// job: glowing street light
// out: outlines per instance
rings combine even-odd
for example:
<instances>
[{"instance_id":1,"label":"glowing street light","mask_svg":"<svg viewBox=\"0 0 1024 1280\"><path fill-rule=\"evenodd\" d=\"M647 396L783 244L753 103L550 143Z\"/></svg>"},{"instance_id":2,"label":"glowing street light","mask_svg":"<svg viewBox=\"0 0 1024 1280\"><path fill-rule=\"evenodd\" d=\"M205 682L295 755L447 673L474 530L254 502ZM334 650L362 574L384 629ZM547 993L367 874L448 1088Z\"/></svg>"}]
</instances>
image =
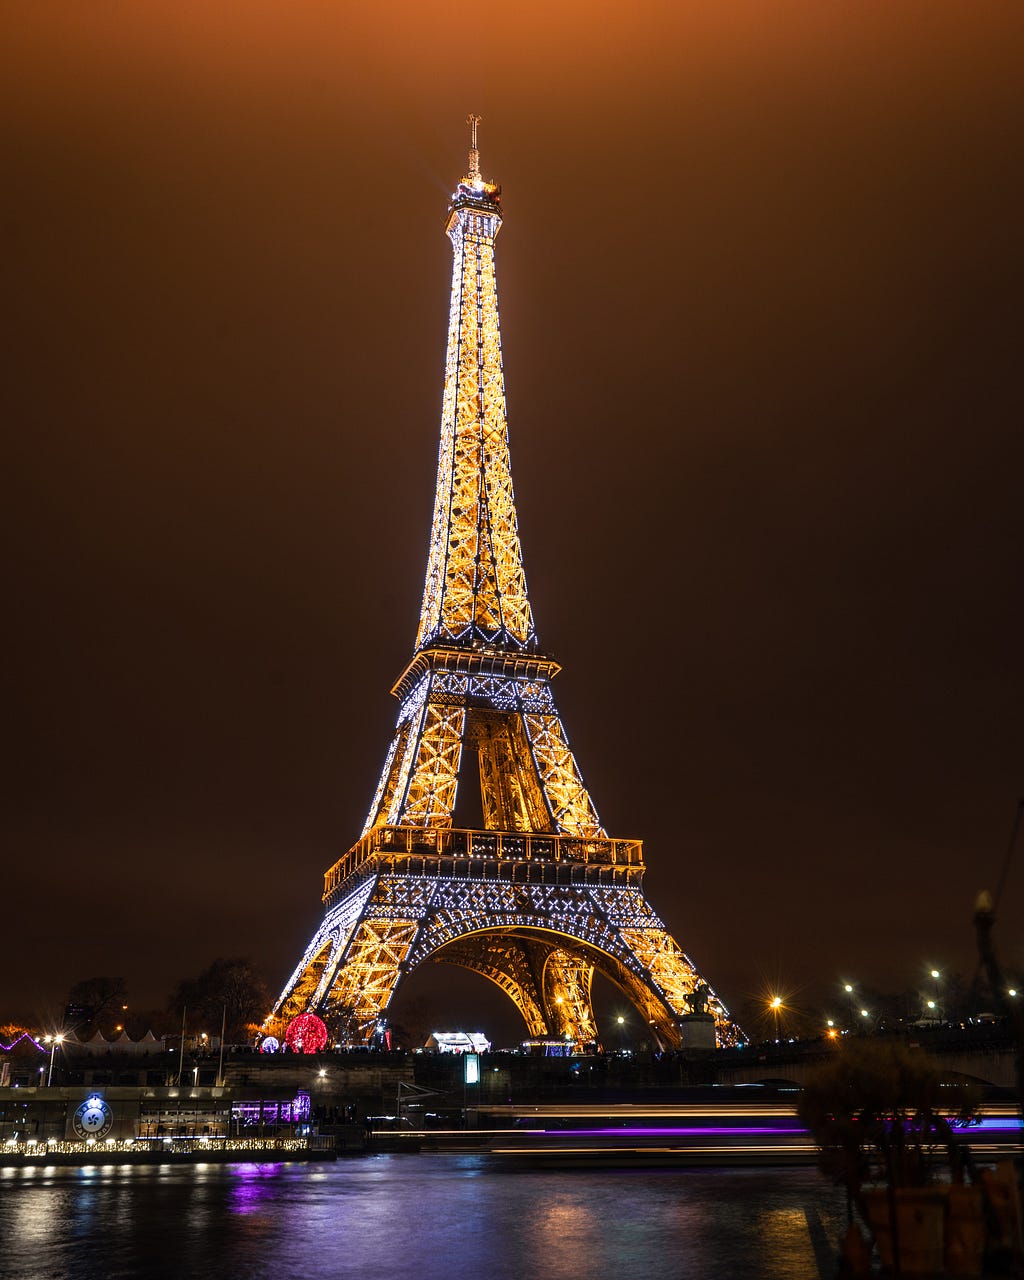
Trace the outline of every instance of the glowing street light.
<instances>
[{"instance_id":1,"label":"glowing street light","mask_svg":"<svg viewBox=\"0 0 1024 1280\"><path fill-rule=\"evenodd\" d=\"M848 1012L848 1027L852 1032L855 1021L854 1016L854 985L848 982L844 982L842 986L847 998Z\"/></svg>"},{"instance_id":2,"label":"glowing street light","mask_svg":"<svg viewBox=\"0 0 1024 1280\"><path fill-rule=\"evenodd\" d=\"M47 1087L51 1086L55 1052L58 1045L63 1043L65 1038L63 1033L45 1036L46 1041L51 1042L51 1049L49 1067L47 1078Z\"/></svg>"},{"instance_id":3,"label":"glowing street light","mask_svg":"<svg viewBox=\"0 0 1024 1280\"><path fill-rule=\"evenodd\" d=\"M935 1008L938 1009L940 1000L940 982L942 975L940 971L935 968L930 968L929 973L934 985L933 998ZM936 1012L936 1019L938 1020L939 1016ZM929 1006L931 1009L932 1005L930 1002Z\"/></svg>"},{"instance_id":4,"label":"glowing street light","mask_svg":"<svg viewBox=\"0 0 1024 1280\"><path fill-rule=\"evenodd\" d=\"M780 1021L781 1015L784 1005L782 997L775 995L770 999L768 1007L773 1016L775 1025L775 1038L777 1042L780 1035Z\"/></svg>"}]
</instances>

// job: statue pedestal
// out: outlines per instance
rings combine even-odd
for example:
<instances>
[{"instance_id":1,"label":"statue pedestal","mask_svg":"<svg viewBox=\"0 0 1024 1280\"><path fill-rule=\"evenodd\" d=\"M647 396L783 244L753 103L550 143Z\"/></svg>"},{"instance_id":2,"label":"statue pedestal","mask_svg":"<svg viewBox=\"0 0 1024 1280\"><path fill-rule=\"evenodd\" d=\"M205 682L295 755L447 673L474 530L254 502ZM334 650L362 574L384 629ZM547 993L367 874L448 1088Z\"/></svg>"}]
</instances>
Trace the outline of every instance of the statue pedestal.
<instances>
[{"instance_id":1,"label":"statue pedestal","mask_svg":"<svg viewBox=\"0 0 1024 1280\"><path fill-rule=\"evenodd\" d=\"M679 1020L681 1033L681 1048L683 1052L703 1051L710 1052L716 1049L715 1019L712 1014L699 1013L683 1015Z\"/></svg>"}]
</instances>

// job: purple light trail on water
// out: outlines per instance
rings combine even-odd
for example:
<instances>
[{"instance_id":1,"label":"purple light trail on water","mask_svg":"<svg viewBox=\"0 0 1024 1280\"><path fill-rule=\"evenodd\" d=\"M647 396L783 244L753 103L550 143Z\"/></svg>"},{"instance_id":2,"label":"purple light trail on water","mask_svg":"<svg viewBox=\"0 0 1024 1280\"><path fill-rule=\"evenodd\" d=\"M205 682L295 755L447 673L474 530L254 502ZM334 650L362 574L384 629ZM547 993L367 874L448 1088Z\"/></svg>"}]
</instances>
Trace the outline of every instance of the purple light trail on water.
<instances>
[{"instance_id":1,"label":"purple light trail on water","mask_svg":"<svg viewBox=\"0 0 1024 1280\"><path fill-rule=\"evenodd\" d=\"M545 1134L553 1136L598 1136L603 1137L620 1135L654 1136L677 1136L690 1137L706 1135L721 1136L753 1136L786 1134L807 1137L806 1131L799 1126L779 1127L698 1126L694 1127L632 1127L616 1126L603 1128L542 1130Z\"/></svg>"}]
</instances>

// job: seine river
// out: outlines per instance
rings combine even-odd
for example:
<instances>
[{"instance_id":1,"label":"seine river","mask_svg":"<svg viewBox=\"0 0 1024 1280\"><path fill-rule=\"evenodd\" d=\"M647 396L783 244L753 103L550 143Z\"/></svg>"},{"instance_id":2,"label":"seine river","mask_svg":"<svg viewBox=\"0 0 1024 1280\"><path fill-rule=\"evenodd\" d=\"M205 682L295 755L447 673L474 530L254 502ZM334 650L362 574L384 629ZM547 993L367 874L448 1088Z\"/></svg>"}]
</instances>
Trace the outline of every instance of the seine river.
<instances>
[{"instance_id":1,"label":"seine river","mask_svg":"<svg viewBox=\"0 0 1024 1280\"><path fill-rule=\"evenodd\" d=\"M834 1247L846 1222L843 1196L813 1169L731 1170L573 1170L564 1172L511 1169L484 1155L408 1154L359 1157L328 1164L204 1165L0 1170L0 1275L17 1280L115 1280L128 1277L241 1280L289 1280L375 1275L385 1280L451 1280L470 1275L492 1280L601 1280L624 1277L708 1280L820 1280L835 1275Z\"/></svg>"}]
</instances>

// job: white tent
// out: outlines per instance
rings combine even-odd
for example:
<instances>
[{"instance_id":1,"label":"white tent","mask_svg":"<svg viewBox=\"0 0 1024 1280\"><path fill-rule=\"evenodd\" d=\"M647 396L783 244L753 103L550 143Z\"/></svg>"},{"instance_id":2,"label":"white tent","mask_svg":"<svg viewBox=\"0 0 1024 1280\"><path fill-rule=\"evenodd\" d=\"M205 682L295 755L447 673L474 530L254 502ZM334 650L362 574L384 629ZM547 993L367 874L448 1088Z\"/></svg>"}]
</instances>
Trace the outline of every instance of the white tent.
<instances>
[{"instance_id":1,"label":"white tent","mask_svg":"<svg viewBox=\"0 0 1024 1280\"><path fill-rule=\"evenodd\" d=\"M442 1032L434 1031L428 1038L425 1047L444 1053L484 1053L490 1050L491 1044L482 1033L450 1032Z\"/></svg>"}]
</instances>

